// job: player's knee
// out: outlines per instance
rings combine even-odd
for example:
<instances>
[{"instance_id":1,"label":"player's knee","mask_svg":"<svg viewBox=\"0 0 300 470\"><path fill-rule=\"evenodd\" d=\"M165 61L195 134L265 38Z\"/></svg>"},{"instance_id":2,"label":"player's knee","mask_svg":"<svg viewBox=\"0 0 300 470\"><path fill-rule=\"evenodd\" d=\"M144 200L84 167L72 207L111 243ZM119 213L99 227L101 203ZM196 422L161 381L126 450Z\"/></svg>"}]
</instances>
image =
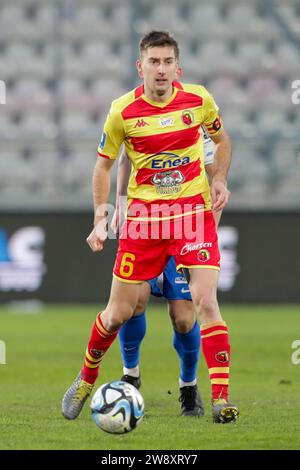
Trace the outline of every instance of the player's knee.
<instances>
[{"instance_id":1,"label":"player's knee","mask_svg":"<svg viewBox=\"0 0 300 470\"><path fill-rule=\"evenodd\" d=\"M216 299L210 296L204 296L200 298L199 297L197 304L198 309L200 316L204 316L209 318L214 319L214 318L218 312L218 304Z\"/></svg>"},{"instance_id":2,"label":"player's knee","mask_svg":"<svg viewBox=\"0 0 300 470\"><path fill-rule=\"evenodd\" d=\"M125 322L131 318L134 312L134 308L131 305L122 303L122 305L118 305L112 306L109 310L106 315L106 324L105 326L108 331L112 331L120 328Z\"/></svg>"},{"instance_id":3,"label":"player's knee","mask_svg":"<svg viewBox=\"0 0 300 470\"><path fill-rule=\"evenodd\" d=\"M181 318L177 319L174 319L173 322L174 329L179 333L181 334L185 334L187 333L193 328L195 321L189 321L185 319Z\"/></svg>"},{"instance_id":4,"label":"player's knee","mask_svg":"<svg viewBox=\"0 0 300 470\"><path fill-rule=\"evenodd\" d=\"M143 299L139 299L137 303L137 305L134 312L135 315L138 315L144 312L145 312L146 308L147 302L146 303Z\"/></svg>"},{"instance_id":5,"label":"player's knee","mask_svg":"<svg viewBox=\"0 0 300 470\"><path fill-rule=\"evenodd\" d=\"M196 319L196 315L194 307L191 301L181 301L175 300L177 301L169 301L169 315L171 319L174 329L181 334L185 334L189 332L193 327L195 323Z\"/></svg>"}]
</instances>

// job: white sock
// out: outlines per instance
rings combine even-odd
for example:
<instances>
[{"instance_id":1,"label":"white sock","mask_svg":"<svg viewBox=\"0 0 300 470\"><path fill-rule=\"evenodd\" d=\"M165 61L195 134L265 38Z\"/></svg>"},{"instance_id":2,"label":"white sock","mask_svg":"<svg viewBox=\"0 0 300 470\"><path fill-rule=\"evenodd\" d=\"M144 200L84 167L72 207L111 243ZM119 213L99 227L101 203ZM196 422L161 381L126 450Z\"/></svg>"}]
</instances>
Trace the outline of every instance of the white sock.
<instances>
[{"instance_id":1,"label":"white sock","mask_svg":"<svg viewBox=\"0 0 300 470\"><path fill-rule=\"evenodd\" d=\"M194 381L188 382L184 382L179 376L179 386L180 388L188 386L193 386L197 384L197 379L192 380Z\"/></svg>"},{"instance_id":2,"label":"white sock","mask_svg":"<svg viewBox=\"0 0 300 470\"><path fill-rule=\"evenodd\" d=\"M137 365L137 366L133 368L129 368L123 367L123 371L124 375L129 375L133 377L138 378L140 375L139 369L139 365Z\"/></svg>"}]
</instances>

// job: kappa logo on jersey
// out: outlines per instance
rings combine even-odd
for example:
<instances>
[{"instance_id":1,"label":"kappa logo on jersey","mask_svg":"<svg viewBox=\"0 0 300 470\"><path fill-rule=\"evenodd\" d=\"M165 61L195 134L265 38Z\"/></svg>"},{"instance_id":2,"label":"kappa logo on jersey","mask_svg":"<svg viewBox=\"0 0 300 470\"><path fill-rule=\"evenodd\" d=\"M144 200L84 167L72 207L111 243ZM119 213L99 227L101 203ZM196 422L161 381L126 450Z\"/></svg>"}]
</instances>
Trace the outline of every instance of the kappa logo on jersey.
<instances>
[{"instance_id":1,"label":"kappa logo on jersey","mask_svg":"<svg viewBox=\"0 0 300 470\"><path fill-rule=\"evenodd\" d=\"M190 126L194 121L194 116L192 112L193 111L188 110L184 110L181 116L182 120L185 125Z\"/></svg>"},{"instance_id":2,"label":"kappa logo on jersey","mask_svg":"<svg viewBox=\"0 0 300 470\"><path fill-rule=\"evenodd\" d=\"M163 172L157 173L153 176L151 180L154 184L158 194L167 194L179 192L181 189L181 184L184 180L183 174L178 170L170 170Z\"/></svg>"},{"instance_id":3,"label":"kappa logo on jersey","mask_svg":"<svg viewBox=\"0 0 300 470\"><path fill-rule=\"evenodd\" d=\"M172 153L167 152L163 152L155 155L152 157L162 157L160 158L153 158L152 162L151 163L151 168L158 169L171 168L183 165L190 163L190 157L188 156L181 158L177 155Z\"/></svg>"},{"instance_id":4,"label":"kappa logo on jersey","mask_svg":"<svg viewBox=\"0 0 300 470\"><path fill-rule=\"evenodd\" d=\"M215 359L219 362L223 363L228 362L229 358L228 352L226 351L222 351L220 352L219 352L215 355Z\"/></svg>"},{"instance_id":5,"label":"kappa logo on jersey","mask_svg":"<svg viewBox=\"0 0 300 470\"><path fill-rule=\"evenodd\" d=\"M139 127L137 128L139 128L147 126L149 126L149 122L148 124L144 119L138 119L134 127L135 128Z\"/></svg>"},{"instance_id":6,"label":"kappa logo on jersey","mask_svg":"<svg viewBox=\"0 0 300 470\"><path fill-rule=\"evenodd\" d=\"M210 258L210 254L208 250L204 249L200 250L197 254L197 257L200 262L205 262L209 260Z\"/></svg>"}]
</instances>

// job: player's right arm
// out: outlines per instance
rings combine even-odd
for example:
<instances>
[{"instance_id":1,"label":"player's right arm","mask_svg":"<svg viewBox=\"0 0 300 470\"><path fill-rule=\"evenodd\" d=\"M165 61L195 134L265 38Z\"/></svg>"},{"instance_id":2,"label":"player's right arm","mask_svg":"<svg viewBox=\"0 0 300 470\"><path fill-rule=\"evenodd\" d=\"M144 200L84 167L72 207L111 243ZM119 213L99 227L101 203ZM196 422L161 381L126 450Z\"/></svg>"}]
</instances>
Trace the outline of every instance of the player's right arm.
<instances>
[{"instance_id":1,"label":"player's right arm","mask_svg":"<svg viewBox=\"0 0 300 470\"><path fill-rule=\"evenodd\" d=\"M98 157L93 174L93 191L94 213L94 227L87 239L87 242L93 251L101 251L103 248L103 244L107 237L107 232L106 228L107 224L107 203L109 196L110 189L111 171L114 161L99 157Z\"/></svg>"},{"instance_id":2,"label":"player's right arm","mask_svg":"<svg viewBox=\"0 0 300 470\"><path fill-rule=\"evenodd\" d=\"M94 227L87 239L87 242L93 251L101 251L103 248L103 244L107 237L107 206L109 197L111 176L111 169L115 160L118 155L120 147L125 137L124 129L120 111L116 105L114 101L106 120L100 143L98 149L98 157L93 174L93 192L94 214Z\"/></svg>"},{"instance_id":3,"label":"player's right arm","mask_svg":"<svg viewBox=\"0 0 300 470\"><path fill-rule=\"evenodd\" d=\"M123 202L127 194L128 183L131 170L131 164L128 158L124 148L119 158L118 166L117 179L115 211L111 224L112 229L116 235L119 235L120 229L123 224L124 218L124 214L125 208Z\"/></svg>"}]
</instances>

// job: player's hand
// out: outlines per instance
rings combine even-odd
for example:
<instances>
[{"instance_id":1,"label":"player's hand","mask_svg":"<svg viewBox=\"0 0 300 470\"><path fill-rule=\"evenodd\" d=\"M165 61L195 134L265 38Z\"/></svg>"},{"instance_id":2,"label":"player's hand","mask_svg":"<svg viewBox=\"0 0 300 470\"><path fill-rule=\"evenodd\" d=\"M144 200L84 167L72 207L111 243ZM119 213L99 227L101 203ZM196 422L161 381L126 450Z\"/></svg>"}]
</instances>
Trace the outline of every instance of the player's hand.
<instances>
[{"instance_id":1,"label":"player's hand","mask_svg":"<svg viewBox=\"0 0 300 470\"><path fill-rule=\"evenodd\" d=\"M107 222L106 217L97 222L97 223L92 231L86 240L93 252L97 252L102 251L103 247L103 245L107 237Z\"/></svg>"},{"instance_id":2,"label":"player's hand","mask_svg":"<svg viewBox=\"0 0 300 470\"><path fill-rule=\"evenodd\" d=\"M218 212L222 210L226 205L228 203L230 192L227 188L226 183L220 180L213 180L211 186L212 208L214 211Z\"/></svg>"}]
</instances>

